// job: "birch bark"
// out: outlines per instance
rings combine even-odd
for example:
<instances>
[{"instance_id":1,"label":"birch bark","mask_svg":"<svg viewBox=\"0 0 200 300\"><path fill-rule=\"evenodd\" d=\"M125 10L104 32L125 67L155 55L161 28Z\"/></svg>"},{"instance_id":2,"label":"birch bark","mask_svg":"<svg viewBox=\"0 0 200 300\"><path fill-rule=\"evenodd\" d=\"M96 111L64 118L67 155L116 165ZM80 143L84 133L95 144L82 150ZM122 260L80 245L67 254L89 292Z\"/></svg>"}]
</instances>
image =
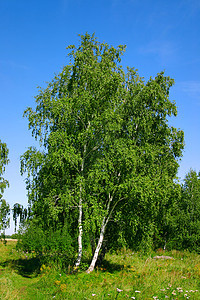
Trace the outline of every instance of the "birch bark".
<instances>
[{"instance_id":1,"label":"birch bark","mask_svg":"<svg viewBox=\"0 0 200 300\"><path fill-rule=\"evenodd\" d=\"M82 199L80 196L79 203L79 214L78 225L79 229L78 242L78 256L75 264L75 268L73 269L77 269L79 266L81 261L82 253L82 236L83 232L82 225Z\"/></svg>"},{"instance_id":2,"label":"birch bark","mask_svg":"<svg viewBox=\"0 0 200 300\"><path fill-rule=\"evenodd\" d=\"M106 226L109 220L111 214L107 214L109 213L110 205L113 199L111 195L109 193L109 198L106 211L106 216L104 217L102 222L100 235L96 249L94 254L90 265L86 272L87 273L91 273L94 269L96 262L98 258L99 252L101 248L103 242ZM107 215L107 219L106 217Z\"/></svg>"},{"instance_id":3,"label":"birch bark","mask_svg":"<svg viewBox=\"0 0 200 300\"><path fill-rule=\"evenodd\" d=\"M79 213L78 226L79 230L78 241L78 256L75 265L74 269L76 270L79 266L81 262L82 254L82 237L83 233L82 222L82 189L82 180L81 178L80 189L79 207ZM81 166L81 176L83 175L84 165L84 159L86 151L86 143L84 146L83 156L83 160Z\"/></svg>"},{"instance_id":4,"label":"birch bark","mask_svg":"<svg viewBox=\"0 0 200 300\"><path fill-rule=\"evenodd\" d=\"M86 272L89 273L93 271L98 257L100 249L101 249L102 244L104 236L106 226L106 222L107 223L105 218L104 218L101 229L100 238L99 236L98 244L95 251L94 255L89 268L88 268Z\"/></svg>"},{"instance_id":5,"label":"birch bark","mask_svg":"<svg viewBox=\"0 0 200 300\"><path fill-rule=\"evenodd\" d=\"M78 256L76 261L75 264L74 270L76 270L79 266L81 262L82 254L82 236L83 234L82 219L83 208L82 203L82 186L83 184L82 179L81 177L80 190L79 207L79 213L78 226L79 230L78 241ZM83 148L83 158L81 166L81 171L80 173L82 177L84 176L83 171L84 171L84 167L86 152L87 150L86 141ZM88 122L88 127L87 125L86 132L87 132L90 126L90 122Z\"/></svg>"}]
</instances>

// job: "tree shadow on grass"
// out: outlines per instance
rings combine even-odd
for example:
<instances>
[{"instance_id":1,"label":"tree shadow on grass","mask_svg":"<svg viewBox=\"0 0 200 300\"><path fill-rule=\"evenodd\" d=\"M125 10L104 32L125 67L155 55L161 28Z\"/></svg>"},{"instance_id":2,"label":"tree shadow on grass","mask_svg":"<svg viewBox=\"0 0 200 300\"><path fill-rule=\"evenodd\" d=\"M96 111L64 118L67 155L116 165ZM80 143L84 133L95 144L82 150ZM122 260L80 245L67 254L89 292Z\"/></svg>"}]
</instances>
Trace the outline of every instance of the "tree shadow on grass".
<instances>
[{"instance_id":1,"label":"tree shadow on grass","mask_svg":"<svg viewBox=\"0 0 200 300\"><path fill-rule=\"evenodd\" d=\"M8 267L12 269L20 275L27 278L33 278L38 276L41 272L41 267L42 263L40 257L38 256L34 256L36 257L27 258L9 259L2 262L0 262L0 267L4 267L2 268ZM95 269L99 269L106 272L112 273L119 272L124 269L124 265L119 263L114 263L104 258L98 260ZM82 271L86 270L89 266L91 260L87 258L83 258L81 263L82 267ZM70 271L65 265L65 271L70 273ZM70 263L66 264L68 266L69 264Z\"/></svg>"},{"instance_id":2,"label":"tree shadow on grass","mask_svg":"<svg viewBox=\"0 0 200 300\"><path fill-rule=\"evenodd\" d=\"M27 278L32 278L37 276L40 272L41 263L38 257L32 257L34 258L25 259L19 258L21 259L11 260L7 260L1 263L0 262L0 266L5 267L9 267L14 270L20 275Z\"/></svg>"},{"instance_id":3,"label":"tree shadow on grass","mask_svg":"<svg viewBox=\"0 0 200 300\"><path fill-rule=\"evenodd\" d=\"M98 270L107 272L112 273L118 272L124 269L124 264L115 263L111 262L108 260L104 258L101 260L98 259L96 263L95 268L94 270ZM71 274L75 274L80 271L84 273L89 267L91 262L91 256L90 258L86 257L83 257L80 264L79 268L74 270L73 267L74 264L72 264L72 269L71 267L70 272L68 268L68 273Z\"/></svg>"},{"instance_id":4,"label":"tree shadow on grass","mask_svg":"<svg viewBox=\"0 0 200 300\"><path fill-rule=\"evenodd\" d=\"M101 264L101 265L98 266L98 268L99 268L110 273L113 273L118 272L124 269L124 265L123 264L115 263L109 261L105 259L104 259Z\"/></svg>"}]
</instances>

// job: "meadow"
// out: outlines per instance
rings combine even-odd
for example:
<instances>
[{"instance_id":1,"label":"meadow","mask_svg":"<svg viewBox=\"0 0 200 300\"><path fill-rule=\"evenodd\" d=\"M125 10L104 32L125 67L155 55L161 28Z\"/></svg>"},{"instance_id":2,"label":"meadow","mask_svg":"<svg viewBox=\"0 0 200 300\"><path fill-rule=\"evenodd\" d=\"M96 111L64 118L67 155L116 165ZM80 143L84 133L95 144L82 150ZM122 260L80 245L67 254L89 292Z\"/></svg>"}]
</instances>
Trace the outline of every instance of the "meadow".
<instances>
[{"instance_id":1,"label":"meadow","mask_svg":"<svg viewBox=\"0 0 200 300\"><path fill-rule=\"evenodd\" d=\"M160 250L148 254L136 253L126 249L121 250L116 253L107 253L101 266L97 268L90 274L86 274L84 270L87 266L83 265L81 270L75 274L71 274L71 268L64 272L51 265L41 265L39 260L34 253L25 253L16 249L16 241L8 241L6 245L0 242L0 299L39 299L97 299L190 299L200 299L200 255L193 253L176 251L166 252ZM171 257L171 259L154 258L162 255Z\"/></svg>"}]
</instances>

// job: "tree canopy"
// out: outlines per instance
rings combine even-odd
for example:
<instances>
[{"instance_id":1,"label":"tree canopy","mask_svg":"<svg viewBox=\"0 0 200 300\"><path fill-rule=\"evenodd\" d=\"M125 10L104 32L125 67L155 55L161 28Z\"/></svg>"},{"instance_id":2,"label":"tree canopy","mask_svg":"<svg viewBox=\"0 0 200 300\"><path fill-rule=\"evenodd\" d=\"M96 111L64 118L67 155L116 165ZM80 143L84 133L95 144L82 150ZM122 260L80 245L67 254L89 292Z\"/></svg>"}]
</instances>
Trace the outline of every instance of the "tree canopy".
<instances>
[{"instance_id":1,"label":"tree canopy","mask_svg":"<svg viewBox=\"0 0 200 300\"><path fill-rule=\"evenodd\" d=\"M27 108L25 112L32 134L40 143L40 149L30 147L21 158L21 173L27 173L26 181L32 214L32 220L39 220L44 230L62 228L66 225L70 235L78 237L78 257L74 266L78 267L81 261L83 244L93 244L94 248L92 261L88 273L93 270L106 233L112 232L115 223L119 237L126 239L124 232L119 231L128 227L134 237L141 236L146 240L152 240L159 231L159 223L162 218L167 222L167 212L174 189L174 184L180 159L184 145L184 132L169 125L168 118L172 115L176 116L177 112L175 102L169 100L169 91L174 81L162 72L147 81L140 77L134 68L127 68L126 72L119 63L126 47L121 45L116 48L105 43L98 42L94 35L85 34L81 39L79 47L68 46L70 62L62 70L44 89L40 89L36 99L36 109Z\"/></svg>"}]
</instances>

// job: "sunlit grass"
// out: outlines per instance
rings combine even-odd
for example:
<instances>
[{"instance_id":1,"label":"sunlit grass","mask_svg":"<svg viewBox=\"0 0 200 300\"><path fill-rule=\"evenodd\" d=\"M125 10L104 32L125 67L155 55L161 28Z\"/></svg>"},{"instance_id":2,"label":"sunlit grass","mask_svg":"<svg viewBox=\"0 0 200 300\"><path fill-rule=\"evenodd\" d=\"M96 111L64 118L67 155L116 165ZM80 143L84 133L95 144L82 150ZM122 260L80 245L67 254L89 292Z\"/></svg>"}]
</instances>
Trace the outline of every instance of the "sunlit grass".
<instances>
[{"instance_id":1,"label":"sunlit grass","mask_svg":"<svg viewBox=\"0 0 200 300\"><path fill-rule=\"evenodd\" d=\"M113 254L106 254L103 265L90 274L80 271L75 274L71 274L70 271L64 272L51 265L46 265L36 266L37 260L35 260L34 255L15 251L13 242L8 242L7 246L0 244L0 299L86 299L187 299L200 299L200 256L196 254L192 254L188 252L182 252L174 251L162 253L153 253L145 255L126 250ZM174 259L153 259L157 255L168 255Z\"/></svg>"}]
</instances>

